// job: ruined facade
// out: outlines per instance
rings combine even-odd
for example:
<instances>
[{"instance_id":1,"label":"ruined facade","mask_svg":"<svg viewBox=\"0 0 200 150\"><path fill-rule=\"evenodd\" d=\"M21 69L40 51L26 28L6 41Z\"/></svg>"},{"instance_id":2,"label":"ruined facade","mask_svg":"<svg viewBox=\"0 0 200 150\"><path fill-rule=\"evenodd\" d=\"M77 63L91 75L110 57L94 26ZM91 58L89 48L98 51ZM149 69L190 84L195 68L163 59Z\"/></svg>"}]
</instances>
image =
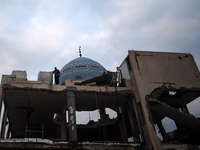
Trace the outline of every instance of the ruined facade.
<instances>
[{"instance_id":1,"label":"ruined facade","mask_svg":"<svg viewBox=\"0 0 200 150\"><path fill-rule=\"evenodd\" d=\"M38 81L28 81L26 75L26 71L15 71L10 75L3 75L1 83L1 94L2 116L0 148L5 149L14 148L19 149L23 148L30 149L108 149L145 149L149 150L172 149L199 149L200 141L200 120L191 115L186 105L200 96L200 73L191 54L179 53L149 52L139 51L129 51L128 55L115 72L106 71L101 65L95 62L85 62L81 57L71 64L65 65L61 71L61 75L62 79L59 85L52 85L53 75L49 72L40 72L38 75ZM87 124L77 124L76 111L92 111L99 110L100 119L97 121L90 120ZM161 121L166 117L173 119L177 128L173 133L167 133ZM82 69L92 74L93 69L97 69L98 75L89 78L74 69ZM116 118L109 118L106 112L106 107L118 113ZM158 141L158 136L155 129L157 125L163 139ZM65 74L71 75L77 73L72 79L66 79ZM128 140L129 138L133 138L133 142ZM98 69L102 69L100 75ZM76 62L81 59L83 62ZM23 147L19 144L23 143Z\"/></svg>"}]
</instances>

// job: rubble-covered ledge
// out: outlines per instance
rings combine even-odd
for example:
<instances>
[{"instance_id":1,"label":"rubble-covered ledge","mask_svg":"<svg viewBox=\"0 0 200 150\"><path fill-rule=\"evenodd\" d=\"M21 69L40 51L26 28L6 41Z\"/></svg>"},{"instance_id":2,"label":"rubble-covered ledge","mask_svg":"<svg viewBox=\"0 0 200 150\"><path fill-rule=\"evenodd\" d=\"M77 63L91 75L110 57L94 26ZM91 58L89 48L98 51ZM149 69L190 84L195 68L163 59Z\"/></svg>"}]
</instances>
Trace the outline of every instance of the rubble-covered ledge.
<instances>
[{"instance_id":1,"label":"rubble-covered ledge","mask_svg":"<svg viewBox=\"0 0 200 150\"><path fill-rule=\"evenodd\" d=\"M0 140L0 149L5 150L16 149L21 150L19 149L34 150L45 149L54 150L58 150L62 149L69 150L73 149L80 150L86 150L90 149L97 150L108 150L106 149L112 150L116 150L116 146L117 148L117 150L142 150L145 148L139 144L129 143L123 143L117 142L119 143L111 142L83 142L71 143L67 141L56 141L47 139L35 138L25 138L23 139L6 139Z\"/></svg>"},{"instance_id":2,"label":"rubble-covered ledge","mask_svg":"<svg viewBox=\"0 0 200 150\"><path fill-rule=\"evenodd\" d=\"M127 91L132 90L128 87L118 87L102 86L95 86L85 85L87 86L74 85L74 82L70 79L69 79L65 81L65 85L54 85L52 84L53 80L53 76L51 72L44 72L40 71L38 75L38 81L31 81L27 80L27 76L26 71L13 71L11 75L4 75L2 76L2 80L1 87L8 87L8 84L10 87L23 88L27 88L40 89L56 91L62 91L71 87L79 91L89 91L104 92L108 91L112 92L117 91Z\"/></svg>"}]
</instances>

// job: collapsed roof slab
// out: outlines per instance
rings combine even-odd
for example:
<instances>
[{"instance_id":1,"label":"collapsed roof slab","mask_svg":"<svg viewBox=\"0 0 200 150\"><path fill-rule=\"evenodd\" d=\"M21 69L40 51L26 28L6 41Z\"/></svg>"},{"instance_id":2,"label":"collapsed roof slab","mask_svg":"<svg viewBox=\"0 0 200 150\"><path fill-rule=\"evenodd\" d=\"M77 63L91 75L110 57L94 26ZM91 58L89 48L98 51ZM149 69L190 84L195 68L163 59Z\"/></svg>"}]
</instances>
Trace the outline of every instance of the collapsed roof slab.
<instances>
[{"instance_id":1,"label":"collapsed roof slab","mask_svg":"<svg viewBox=\"0 0 200 150\"><path fill-rule=\"evenodd\" d=\"M183 87L178 89L170 87L169 88L167 87L161 86L163 87L159 87L155 89L154 89L148 97L151 98L158 99L158 100L163 102L167 104L178 108L178 107L186 105L194 100L200 96L200 88L183 88Z\"/></svg>"},{"instance_id":2,"label":"collapsed roof slab","mask_svg":"<svg viewBox=\"0 0 200 150\"><path fill-rule=\"evenodd\" d=\"M184 126L191 129L192 130L200 132L198 131L200 131L199 126L200 128L200 120L197 119L193 116L186 113L180 112L174 108L171 107L165 104L160 102L160 101L152 99L150 99L149 102L151 110L161 115L166 116L171 119L175 120L180 123Z\"/></svg>"}]
</instances>

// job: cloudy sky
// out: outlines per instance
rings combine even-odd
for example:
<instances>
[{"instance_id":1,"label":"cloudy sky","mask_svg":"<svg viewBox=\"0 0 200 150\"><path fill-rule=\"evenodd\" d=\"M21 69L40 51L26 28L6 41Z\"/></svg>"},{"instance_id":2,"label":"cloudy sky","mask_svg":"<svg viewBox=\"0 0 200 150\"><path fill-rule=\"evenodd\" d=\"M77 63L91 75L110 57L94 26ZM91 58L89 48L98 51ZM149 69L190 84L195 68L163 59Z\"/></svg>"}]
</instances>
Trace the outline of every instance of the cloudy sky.
<instances>
[{"instance_id":1,"label":"cloudy sky","mask_svg":"<svg viewBox=\"0 0 200 150\"><path fill-rule=\"evenodd\" d=\"M83 56L88 57L97 61L103 65L108 70L114 71L121 63L127 55L129 50L161 51L168 52L174 52L189 53L193 55L199 69L200 67L200 0L166 0L164 1L156 0L83 0L0 0L0 75L5 74L11 74L12 70L27 70L28 80L37 80L38 71L52 71L56 65L60 69L67 63L78 56L78 46L82 45L82 52ZM200 116L198 101L193 111Z\"/></svg>"}]
</instances>

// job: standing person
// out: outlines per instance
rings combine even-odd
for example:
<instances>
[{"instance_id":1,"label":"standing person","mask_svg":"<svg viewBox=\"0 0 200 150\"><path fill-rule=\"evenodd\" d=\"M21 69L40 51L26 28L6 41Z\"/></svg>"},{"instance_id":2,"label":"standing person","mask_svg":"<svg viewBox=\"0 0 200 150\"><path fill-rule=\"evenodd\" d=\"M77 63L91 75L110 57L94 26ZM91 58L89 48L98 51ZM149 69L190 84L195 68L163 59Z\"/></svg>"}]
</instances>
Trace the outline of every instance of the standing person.
<instances>
[{"instance_id":1,"label":"standing person","mask_svg":"<svg viewBox=\"0 0 200 150\"><path fill-rule=\"evenodd\" d=\"M57 84L59 84L60 71L56 68L58 67L53 68L56 69L52 72L54 75L56 85Z\"/></svg>"}]
</instances>

